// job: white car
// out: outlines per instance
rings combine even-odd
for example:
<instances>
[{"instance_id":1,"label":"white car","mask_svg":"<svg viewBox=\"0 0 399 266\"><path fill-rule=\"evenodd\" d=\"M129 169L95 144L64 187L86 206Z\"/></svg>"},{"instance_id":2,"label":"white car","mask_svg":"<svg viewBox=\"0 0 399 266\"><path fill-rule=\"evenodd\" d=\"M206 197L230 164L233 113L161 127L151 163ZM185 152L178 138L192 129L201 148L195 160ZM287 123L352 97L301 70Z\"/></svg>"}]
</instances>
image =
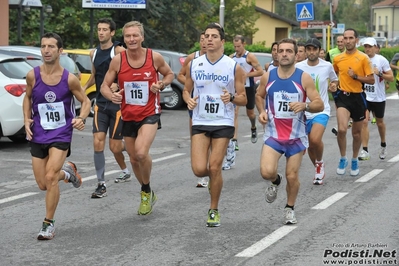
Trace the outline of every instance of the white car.
<instances>
[{"instance_id":1,"label":"white car","mask_svg":"<svg viewBox=\"0 0 399 266\"><path fill-rule=\"evenodd\" d=\"M27 57L25 56L33 55L42 58L41 51L42 50L38 47L26 46L0 46L0 52L3 51L13 52L16 54L14 55L22 56ZM77 66L74 61L70 58L68 57L66 53L62 53L60 57L60 65L76 76L80 79L81 78L81 74ZM81 103L75 98L74 97L75 107L78 114L79 112L81 107Z\"/></svg>"},{"instance_id":2,"label":"white car","mask_svg":"<svg viewBox=\"0 0 399 266\"><path fill-rule=\"evenodd\" d=\"M22 106L26 88L26 74L32 69L31 65L27 63L25 58L9 55L0 54L0 137L7 137L14 142L26 142L26 135L24 127L24 120Z\"/></svg>"}]
</instances>

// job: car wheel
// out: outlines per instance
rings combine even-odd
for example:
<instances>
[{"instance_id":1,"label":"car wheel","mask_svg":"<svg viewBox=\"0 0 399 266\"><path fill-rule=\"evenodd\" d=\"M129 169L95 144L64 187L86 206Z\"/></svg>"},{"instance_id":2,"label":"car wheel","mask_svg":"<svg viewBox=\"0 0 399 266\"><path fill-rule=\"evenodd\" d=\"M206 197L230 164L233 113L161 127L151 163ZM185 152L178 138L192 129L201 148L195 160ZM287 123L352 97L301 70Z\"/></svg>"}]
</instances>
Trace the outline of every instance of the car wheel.
<instances>
[{"instance_id":1,"label":"car wheel","mask_svg":"<svg viewBox=\"0 0 399 266\"><path fill-rule=\"evenodd\" d=\"M93 117L94 115L94 107L96 103L96 93L90 93L88 96L89 100L90 98L91 106L89 116L89 117Z\"/></svg>"},{"instance_id":2,"label":"car wheel","mask_svg":"<svg viewBox=\"0 0 399 266\"><path fill-rule=\"evenodd\" d=\"M12 136L8 136L9 139L15 143L25 143L27 142L26 135L14 135Z\"/></svg>"},{"instance_id":3,"label":"car wheel","mask_svg":"<svg viewBox=\"0 0 399 266\"><path fill-rule=\"evenodd\" d=\"M165 109L174 110L178 109L182 106L183 102L182 93L179 88L177 88L174 86L172 86L173 92L170 101L167 103L165 103Z\"/></svg>"}]
</instances>

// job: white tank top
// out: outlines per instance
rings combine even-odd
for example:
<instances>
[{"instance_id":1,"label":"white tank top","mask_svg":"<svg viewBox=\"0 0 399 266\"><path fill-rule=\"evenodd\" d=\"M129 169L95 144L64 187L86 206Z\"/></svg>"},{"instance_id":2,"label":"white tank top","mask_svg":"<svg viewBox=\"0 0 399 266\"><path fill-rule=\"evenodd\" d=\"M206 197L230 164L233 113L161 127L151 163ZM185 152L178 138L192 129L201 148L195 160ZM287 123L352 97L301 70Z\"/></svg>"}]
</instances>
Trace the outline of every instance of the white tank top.
<instances>
[{"instance_id":1,"label":"white tank top","mask_svg":"<svg viewBox=\"0 0 399 266\"><path fill-rule=\"evenodd\" d=\"M247 61L247 56L249 52L247 51L245 51L244 55L243 55L240 57L236 57L236 53L234 53L232 59L238 63L245 72L245 73L249 73L253 69L252 65L250 65ZM248 77L246 78L245 87L247 87L251 86L250 78Z\"/></svg>"},{"instance_id":2,"label":"white tank top","mask_svg":"<svg viewBox=\"0 0 399 266\"><path fill-rule=\"evenodd\" d=\"M236 62L224 54L219 60L214 63L210 63L207 58L206 54L192 60L190 71L191 77L194 83L193 93L193 97L199 96L197 102L199 103L193 111L192 120L193 125L228 126L234 126L234 107L233 103L224 104L220 98L223 93L223 89L227 89L229 93L235 94L235 88L234 79Z\"/></svg>"}]
</instances>

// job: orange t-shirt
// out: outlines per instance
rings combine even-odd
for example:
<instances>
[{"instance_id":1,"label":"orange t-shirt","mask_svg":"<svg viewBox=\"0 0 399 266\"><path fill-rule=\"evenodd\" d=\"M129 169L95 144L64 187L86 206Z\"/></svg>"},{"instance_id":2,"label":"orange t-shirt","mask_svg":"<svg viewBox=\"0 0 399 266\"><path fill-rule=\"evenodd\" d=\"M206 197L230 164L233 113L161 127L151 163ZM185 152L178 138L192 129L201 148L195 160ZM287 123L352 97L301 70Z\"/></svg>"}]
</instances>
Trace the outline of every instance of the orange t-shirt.
<instances>
[{"instance_id":1,"label":"orange t-shirt","mask_svg":"<svg viewBox=\"0 0 399 266\"><path fill-rule=\"evenodd\" d=\"M351 68L357 76L366 76L373 75L372 63L367 55L359 51L354 52L356 53L350 54L344 52L334 57L334 61L333 65L335 72L337 72L339 79L340 87L342 91L357 93L363 92L363 86L361 82L350 77L348 73L349 68Z\"/></svg>"}]
</instances>

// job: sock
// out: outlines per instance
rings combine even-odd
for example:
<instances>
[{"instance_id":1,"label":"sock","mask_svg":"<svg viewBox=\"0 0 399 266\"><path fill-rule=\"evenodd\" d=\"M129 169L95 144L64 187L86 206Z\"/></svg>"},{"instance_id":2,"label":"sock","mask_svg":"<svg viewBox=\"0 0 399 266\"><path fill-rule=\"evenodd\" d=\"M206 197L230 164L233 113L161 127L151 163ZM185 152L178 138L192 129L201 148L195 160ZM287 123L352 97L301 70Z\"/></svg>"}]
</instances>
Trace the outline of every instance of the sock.
<instances>
[{"instance_id":1,"label":"sock","mask_svg":"<svg viewBox=\"0 0 399 266\"><path fill-rule=\"evenodd\" d=\"M44 222L48 223L52 223L53 224L55 220L53 219L49 219L45 218L44 221Z\"/></svg>"},{"instance_id":2,"label":"sock","mask_svg":"<svg viewBox=\"0 0 399 266\"><path fill-rule=\"evenodd\" d=\"M69 180L70 178L70 174L64 170L63 170L65 174L65 176L64 180Z\"/></svg>"},{"instance_id":3,"label":"sock","mask_svg":"<svg viewBox=\"0 0 399 266\"><path fill-rule=\"evenodd\" d=\"M381 147L386 147L386 142L381 142Z\"/></svg>"},{"instance_id":4,"label":"sock","mask_svg":"<svg viewBox=\"0 0 399 266\"><path fill-rule=\"evenodd\" d=\"M94 155L94 163L96 171L97 178L99 182L105 182L105 176L104 178L105 170L105 158L104 153L103 151L97 152L95 150Z\"/></svg>"},{"instance_id":5,"label":"sock","mask_svg":"<svg viewBox=\"0 0 399 266\"><path fill-rule=\"evenodd\" d=\"M126 168L122 170L123 173L128 174L130 173L129 169L127 168Z\"/></svg>"},{"instance_id":6,"label":"sock","mask_svg":"<svg viewBox=\"0 0 399 266\"><path fill-rule=\"evenodd\" d=\"M363 147L363 150L367 152L368 152L368 147Z\"/></svg>"},{"instance_id":7,"label":"sock","mask_svg":"<svg viewBox=\"0 0 399 266\"><path fill-rule=\"evenodd\" d=\"M280 179L279 175L277 175L277 179L271 183L273 183L273 184L278 186L281 182L281 177Z\"/></svg>"},{"instance_id":8,"label":"sock","mask_svg":"<svg viewBox=\"0 0 399 266\"><path fill-rule=\"evenodd\" d=\"M323 163L323 159L319 160L321 161L315 160L315 163Z\"/></svg>"},{"instance_id":9,"label":"sock","mask_svg":"<svg viewBox=\"0 0 399 266\"><path fill-rule=\"evenodd\" d=\"M142 184L142 186L141 190L147 193L150 193L151 191L150 184L149 183L147 184Z\"/></svg>"},{"instance_id":10,"label":"sock","mask_svg":"<svg viewBox=\"0 0 399 266\"><path fill-rule=\"evenodd\" d=\"M289 208L293 210L294 210L294 206L289 206L291 205L286 204L285 208Z\"/></svg>"}]
</instances>

